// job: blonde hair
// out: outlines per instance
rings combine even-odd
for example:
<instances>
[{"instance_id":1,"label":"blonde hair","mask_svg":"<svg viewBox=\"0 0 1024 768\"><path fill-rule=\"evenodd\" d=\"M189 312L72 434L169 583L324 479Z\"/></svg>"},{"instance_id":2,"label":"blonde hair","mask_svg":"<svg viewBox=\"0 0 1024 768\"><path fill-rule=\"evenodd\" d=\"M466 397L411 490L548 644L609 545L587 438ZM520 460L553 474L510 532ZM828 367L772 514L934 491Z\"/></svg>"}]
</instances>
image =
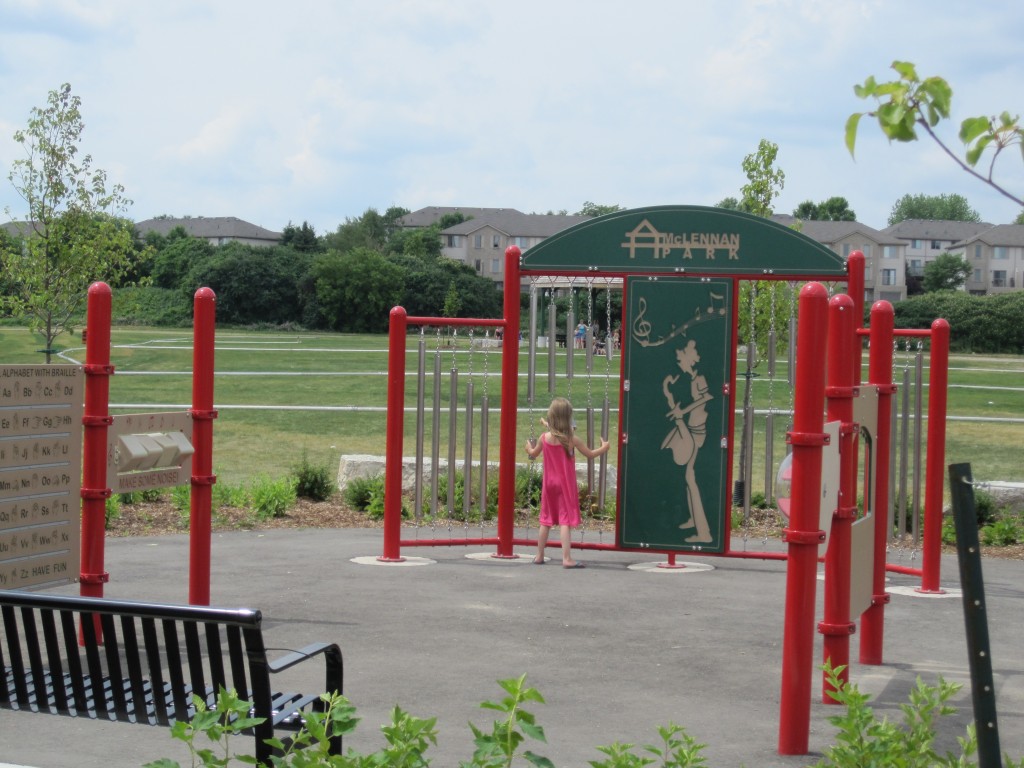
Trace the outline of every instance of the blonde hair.
<instances>
[{"instance_id":1,"label":"blonde hair","mask_svg":"<svg viewBox=\"0 0 1024 768\"><path fill-rule=\"evenodd\" d=\"M574 430L572 419L573 408L569 400L557 396L550 404L547 416L548 426L551 433L571 456L573 452L572 445L572 439Z\"/></svg>"}]
</instances>

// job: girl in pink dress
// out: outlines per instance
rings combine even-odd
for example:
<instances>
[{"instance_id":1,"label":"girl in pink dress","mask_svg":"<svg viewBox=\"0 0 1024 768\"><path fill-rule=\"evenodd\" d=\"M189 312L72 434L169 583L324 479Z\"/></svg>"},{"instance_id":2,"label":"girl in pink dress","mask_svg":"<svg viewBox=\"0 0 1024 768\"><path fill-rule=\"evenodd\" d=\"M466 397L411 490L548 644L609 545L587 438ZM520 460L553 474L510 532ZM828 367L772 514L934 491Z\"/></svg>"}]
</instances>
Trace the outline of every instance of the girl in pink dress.
<instances>
[{"instance_id":1,"label":"girl in pink dress","mask_svg":"<svg viewBox=\"0 0 1024 768\"><path fill-rule=\"evenodd\" d=\"M559 525L563 568L583 568L583 564L571 558L571 528L580 525L579 496L575 467L575 449L588 458L595 458L609 451L609 442L603 439L599 448L591 449L575 434L572 418L572 405L566 398L554 398L549 408L547 419L541 419L541 423L548 429L538 440L531 440L526 443L526 451L531 460L543 454L544 467L542 483L538 543L538 553L533 562L542 565L545 560L544 554L551 527Z\"/></svg>"}]
</instances>

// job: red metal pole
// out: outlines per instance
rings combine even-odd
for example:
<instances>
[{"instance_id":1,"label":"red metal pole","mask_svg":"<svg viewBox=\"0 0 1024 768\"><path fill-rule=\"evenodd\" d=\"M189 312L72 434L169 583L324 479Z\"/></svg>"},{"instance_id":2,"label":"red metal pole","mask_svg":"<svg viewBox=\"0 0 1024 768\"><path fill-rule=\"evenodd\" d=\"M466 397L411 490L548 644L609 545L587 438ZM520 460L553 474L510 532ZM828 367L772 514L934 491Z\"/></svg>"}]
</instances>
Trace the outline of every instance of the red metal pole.
<instances>
[{"instance_id":1,"label":"red metal pole","mask_svg":"<svg viewBox=\"0 0 1024 768\"><path fill-rule=\"evenodd\" d=\"M780 754L806 754L808 746L813 662L817 551L825 533L819 529L822 453L826 437L823 431L825 375L821 361L825 358L828 320L828 293L821 284L812 282L802 288L799 295L798 352L794 399L794 430L788 436L793 452L790 526L785 532L788 548L778 750Z\"/></svg>"},{"instance_id":2,"label":"red metal pole","mask_svg":"<svg viewBox=\"0 0 1024 768\"><path fill-rule=\"evenodd\" d=\"M848 279L847 292L853 302L855 322L853 327L858 329L864 326L865 282L866 259L862 251L855 250L850 253L847 261ZM850 351L854 359L854 385L859 386L862 379L861 367L862 349L859 338Z\"/></svg>"},{"instance_id":3,"label":"red metal pole","mask_svg":"<svg viewBox=\"0 0 1024 768\"><path fill-rule=\"evenodd\" d=\"M403 307L397 306L390 311L389 328L388 388L386 426L384 522L384 550L378 560L384 562L404 562L400 552L404 426L405 373L407 314ZM431 471L439 471L436 466Z\"/></svg>"},{"instance_id":4,"label":"red metal pole","mask_svg":"<svg viewBox=\"0 0 1024 768\"><path fill-rule=\"evenodd\" d=\"M87 597L103 597L104 584L110 579L104 568L105 502L113 493L107 486L107 432L113 418L109 414L109 379L115 370L110 364L111 289L104 282L96 282L89 287L87 302L86 362L84 366L85 379L85 398L83 415L82 502L82 529L80 575L80 595Z\"/></svg>"},{"instance_id":5,"label":"red metal pole","mask_svg":"<svg viewBox=\"0 0 1024 768\"><path fill-rule=\"evenodd\" d=\"M946 319L933 320L931 327L931 346L929 364L929 387L927 453L925 492L922 566L923 574L920 593L942 593L940 585L941 534L945 452L945 434L947 410L948 361L950 328Z\"/></svg>"},{"instance_id":6,"label":"red metal pole","mask_svg":"<svg viewBox=\"0 0 1024 768\"><path fill-rule=\"evenodd\" d=\"M189 603L193 605L210 605L210 598L212 485L217 481L213 471L213 421L217 416L214 406L214 376L216 296L213 290L203 286L194 294L193 374L192 407L189 412L193 422L193 447L190 505L190 542Z\"/></svg>"},{"instance_id":7,"label":"red metal pole","mask_svg":"<svg viewBox=\"0 0 1024 768\"><path fill-rule=\"evenodd\" d=\"M893 376L894 309L888 301L878 301L871 308L869 364L869 383L878 389L878 422L876 426L875 442L872 447L875 467L874 504L874 539L872 573L872 602L861 618L860 663L877 665L882 663L884 634L884 607L890 597L885 589L886 547L889 530L889 507L891 432L891 406L894 393Z\"/></svg>"},{"instance_id":8,"label":"red metal pole","mask_svg":"<svg viewBox=\"0 0 1024 768\"><path fill-rule=\"evenodd\" d=\"M518 384L520 309L520 249L513 245L506 248L505 257L503 316L505 321L503 340L499 462L498 510L498 536L499 540L496 557L515 558L513 547L515 512L515 477L517 445Z\"/></svg>"},{"instance_id":9,"label":"red metal pole","mask_svg":"<svg viewBox=\"0 0 1024 768\"><path fill-rule=\"evenodd\" d=\"M824 637L824 661L834 668L843 667L839 677L843 683L848 681L849 639L856 626L850 619L850 594L852 525L857 513L857 433L853 419L853 398L856 393L854 368L859 366L859 340L856 336L855 304L850 296L838 294L829 301L827 379L827 420L840 422L840 467L838 508L834 511L828 548L825 559L824 616L817 629ZM824 676L822 703L839 703L828 694L833 688Z\"/></svg>"}]
</instances>

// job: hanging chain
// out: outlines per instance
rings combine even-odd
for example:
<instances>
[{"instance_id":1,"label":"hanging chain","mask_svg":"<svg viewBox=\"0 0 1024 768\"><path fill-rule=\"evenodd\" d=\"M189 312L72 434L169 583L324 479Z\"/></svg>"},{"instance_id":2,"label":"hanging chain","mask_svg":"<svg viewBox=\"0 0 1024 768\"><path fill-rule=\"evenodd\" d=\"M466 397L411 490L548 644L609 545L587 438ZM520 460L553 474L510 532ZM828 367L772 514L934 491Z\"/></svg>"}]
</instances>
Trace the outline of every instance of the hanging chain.
<instances>
[{"instance_id":1,"label":"hanging chain","mask_svg":"<svg viewBox=\"0 0 1024 768\"><path fill-rule=\"evenodd\" d=\"M584 336L584 342L586 345L587 333L591 336L589 348L585 350L585 360L589 358L592 365L594 349L596 346L596 336L593 330L595 325L594 320L593 283L592 279L588 279L587 284L587 332ZM587 393L586 403L588 409L592 407L592 367L586 371Z\"/></svg>"}]
</instances>

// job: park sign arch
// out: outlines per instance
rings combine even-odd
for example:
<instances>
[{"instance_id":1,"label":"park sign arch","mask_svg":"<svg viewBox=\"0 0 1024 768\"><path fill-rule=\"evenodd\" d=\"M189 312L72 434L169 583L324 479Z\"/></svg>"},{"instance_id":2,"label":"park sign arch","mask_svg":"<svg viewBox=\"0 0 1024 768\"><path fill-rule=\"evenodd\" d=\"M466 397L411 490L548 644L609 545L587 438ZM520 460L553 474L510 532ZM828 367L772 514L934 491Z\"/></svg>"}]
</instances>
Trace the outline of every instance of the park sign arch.
<instances>
[{"instance_id":1,"label":"park sign arch","mask_svg":"<svg viewBox=\"0 0 1024 768\"><path fill-rule=\"evenodd\" d=\"M764 275L846 279L846 263L837 253L794 229L768 219L737 211L703 206L670 205L641 208L611 213L571 227L528 249L522 256L520 267L523 272L558 273L592 272L631 273L715 274L733 276L757 276Z\"/></svg>"},{"instance_id":2,"label":"park sign arch","mask_svg":"<svg viewBox=\"0 0 1024 768\"><path fill-rule=\"evenodd\" d=\"M527 250L520 258L520 274L593 278L600 274L623 284L622 351L616 542L620 549L724 553L729 547L730 483L733 456L738 305L741 281L849 280L847 262L833 251L790 227L742 212L699 206L661 206L619 211L578 224Z\"/></svg>"}]
</instances>

